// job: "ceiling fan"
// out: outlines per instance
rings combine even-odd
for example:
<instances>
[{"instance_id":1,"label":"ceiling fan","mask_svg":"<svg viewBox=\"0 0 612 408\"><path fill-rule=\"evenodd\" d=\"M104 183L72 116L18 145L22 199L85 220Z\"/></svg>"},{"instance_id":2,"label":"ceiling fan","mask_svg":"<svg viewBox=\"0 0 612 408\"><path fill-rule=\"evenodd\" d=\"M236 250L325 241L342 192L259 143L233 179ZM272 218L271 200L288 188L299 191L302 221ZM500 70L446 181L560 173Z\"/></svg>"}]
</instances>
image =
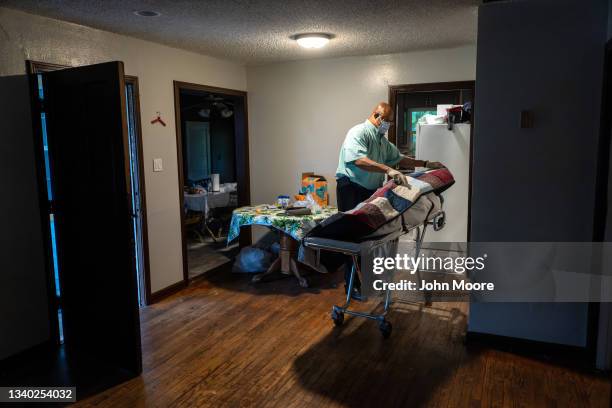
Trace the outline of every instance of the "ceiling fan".
<instances>
[{"instance_id":1,"label":"ceiling fan","mask_svg":"<svg viewBox=\"0 0 612 408\"><path fill-rule=\"evenodd\" d=\"M233 109L228 108L228 105L232 105L233 106L234 105L228 102L222 103L224 102L214 102L213 105L219 112L222 117L227 119L233 115Z\"/></svg>"},{"instance_id":2,"label":"ceiling fan","mask_svg":"<svg viewBox=\"0 0 612 408\"><path fill-rule=\"evenodd\" d=\"M210 118L211 113L211 109L206 107L202 107L204 105L207 106L209 105L217 111L218 111L220 116L225 119L230 118L233 114L233 108L234 104L232 102L225 100L225 98L211 94L205 96L206 101L202 102L183 108L183 110L187 110L201 107L197 113L200 117L205 118Z\"/></svg>"}]
</instances>

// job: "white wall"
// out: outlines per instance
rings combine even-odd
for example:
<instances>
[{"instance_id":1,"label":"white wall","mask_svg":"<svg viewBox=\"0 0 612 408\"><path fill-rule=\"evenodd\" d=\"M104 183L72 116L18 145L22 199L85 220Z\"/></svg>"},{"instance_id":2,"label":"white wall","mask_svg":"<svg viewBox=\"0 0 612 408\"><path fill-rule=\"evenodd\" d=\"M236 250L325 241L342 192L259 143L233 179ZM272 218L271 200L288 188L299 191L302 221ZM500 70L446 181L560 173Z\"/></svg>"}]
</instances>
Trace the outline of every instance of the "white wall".
<instances>
[{"instance_id":1,"label":"white wall","mask_svg":"<svg viewBox=\"0 0 612 408\"><path fill-rule=\"evenodd\" d=\"M388 98L388 84L437 82L474 79L476 51L473 46L450 49L378 56L312 60L246 68L240 65L128 37L0 7L0 76L24 74L26 59L76 66L120 59L125 63L125 73L139 77L142 121L152 291L160 290L182 279L182 264L174 115L173 80L246 90L248 78L251 176L251 196L254 203L271 202L279 193L297 193L300 173L312 170L329 178L332 202L335 203L335 182L334 177L339 149L348 128L366 118L375 104ZM152 173L152 160L155 156L164 159L164 172ZM161 112L168 126L150 125L150 120L157 110Z\"/></svg>"},{"instance_id":2,"label":"white wall","mask_svg":"<svg viewBox=\"0 0 612 408\"><path fill-rule=\"evenodd\" d=\"M270 203L280 194L296 194L300 176L303 171L314 171L325 176L330 182L330 197L335 205L335 172L338 162L339 149L349 128L365 120L378 102L388 100L388 85L469 80L475 79L476 50L473 45L459 48L376 56L312 60L253 67L247 69L248 89L251 173L251 198L254 203Z\"/></svg>"},{"instance_id":3,"label":"white wall","mask_svg":"<svg viewBox=\"0 0 612 408\"><path fill-rule=\"evenodd\" d=\"M126 74L138 76L140 84L140 99L142 119L143 140L151 277L151 287L154 292L182 280L182 259L177 158L174 113L173 80L177 80L242 90L246 89L246 68L237 64L103 31L7 9L0 7L0 76L25 74L25 59L75 66L117 60L124 61ZM152 160L157 157L163 158L164 172L152 173ZM158 110L168 126L151 125L150 120Z\"/></svg>"}]
</instances>

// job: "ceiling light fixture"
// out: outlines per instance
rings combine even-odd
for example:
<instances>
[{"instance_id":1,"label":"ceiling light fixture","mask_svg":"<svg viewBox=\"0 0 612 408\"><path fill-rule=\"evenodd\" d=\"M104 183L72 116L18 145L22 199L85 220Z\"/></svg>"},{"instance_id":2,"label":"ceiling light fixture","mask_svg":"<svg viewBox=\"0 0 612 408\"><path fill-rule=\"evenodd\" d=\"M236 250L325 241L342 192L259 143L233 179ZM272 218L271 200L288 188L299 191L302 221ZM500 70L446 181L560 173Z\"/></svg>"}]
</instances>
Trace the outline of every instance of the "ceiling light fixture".
<instances>
[{"instance_id":1,"label":"ceiling light fixture","mask_svg":"<svg viewBox=\"0 0 612 408\"><path fill-rule=\"evenodd\" d=\"M293 36L293 38L301 47L309 49L317 48L321 48L325 46L329 42L332 37L331 35L322 33L311 33L309 34L301 34Z\"/></svg>"},{"instance_id":2,"label":"ceiling light fixture","mask_svg":"<svg viewBox=\"0 0 612 408\"><path fill-rule=\"evenodd\" d=\"M134 14L138 16L145 17L157 17L161 15L161 13L155 11L149 10L137 10L139 11L134 11Z\"/></svg>"}]
</instances>

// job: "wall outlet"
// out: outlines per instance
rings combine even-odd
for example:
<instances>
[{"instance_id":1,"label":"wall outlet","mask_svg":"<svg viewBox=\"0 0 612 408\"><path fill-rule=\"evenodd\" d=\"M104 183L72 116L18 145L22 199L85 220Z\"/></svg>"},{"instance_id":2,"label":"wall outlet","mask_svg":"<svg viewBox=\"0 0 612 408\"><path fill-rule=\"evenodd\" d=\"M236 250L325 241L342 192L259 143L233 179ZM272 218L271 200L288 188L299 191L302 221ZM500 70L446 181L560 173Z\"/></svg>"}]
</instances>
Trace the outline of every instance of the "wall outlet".
<instances>
[{"instance_id":1,"label":"wall outlet","mask_svg":"<svg viewBox=\"0 0 612 408\"><path fill-rule=\"evenodd\" d=\"M153 171L155 172L159 172L163 171L163 163L162 158L154 158L153 161Z\"/></svg>"}]
</instances>

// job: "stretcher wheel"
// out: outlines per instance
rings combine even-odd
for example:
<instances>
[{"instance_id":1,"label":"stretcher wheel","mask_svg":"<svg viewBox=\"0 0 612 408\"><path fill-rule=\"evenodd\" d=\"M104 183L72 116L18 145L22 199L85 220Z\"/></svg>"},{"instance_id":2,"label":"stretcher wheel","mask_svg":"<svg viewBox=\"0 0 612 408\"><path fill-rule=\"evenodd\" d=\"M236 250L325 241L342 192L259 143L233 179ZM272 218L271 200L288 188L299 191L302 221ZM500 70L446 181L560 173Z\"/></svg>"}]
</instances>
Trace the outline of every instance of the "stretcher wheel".
<instances>
[{"instance_id":1,"label":"stretcher wheel","mask_svg":"<svg viewBox=\"0 0 612 408\"><path fill-rule=\"evenodd\" d=\"M306 277L302 277L298 278L299 285L303 288L308 288L309 286L309 282Z\"/></svg>"},{"instance_id":2,"label":"stretcher wheel","mask_svg":"<svg viewBox=\"0 0 612 408\"><path fill-rule=\"evenodd\" d=\"M340 326L343 324L344 320L344 313L342 312L336 311L338 310L333 309L331 315L331 317L333 321L336 326Z\"/></svg>"},{"instance_id":3,"label":"stretcher wheel","mask_svg":"<svg viewBox=\"0 0 612 408\"><path fill-rule=\"evenodd\" d=\"M390 337L392 330L392 326L390 322L385 320L384 320L379 323L379 328L383 337L385 339Z\"/></svg>"}]
</instances>

